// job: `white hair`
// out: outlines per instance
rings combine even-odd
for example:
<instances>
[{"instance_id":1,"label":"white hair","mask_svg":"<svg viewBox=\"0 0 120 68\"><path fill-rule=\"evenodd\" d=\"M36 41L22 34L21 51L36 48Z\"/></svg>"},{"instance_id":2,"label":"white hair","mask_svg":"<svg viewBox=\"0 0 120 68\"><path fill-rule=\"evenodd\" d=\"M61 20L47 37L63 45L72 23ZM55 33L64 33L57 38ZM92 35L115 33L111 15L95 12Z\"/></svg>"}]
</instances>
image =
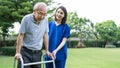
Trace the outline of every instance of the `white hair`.
<instances>
[{"instance_id":1,"label":"white hair","mask_svg":"<svg viewBox=\"0 0 120 68\"><path fill-rule=\"evenodd\" d=\"M39 2L35 4L33 10L39 10L40 7L45 7L47 10L47 5L43 2Z\"/></svg>"}]
</instances>

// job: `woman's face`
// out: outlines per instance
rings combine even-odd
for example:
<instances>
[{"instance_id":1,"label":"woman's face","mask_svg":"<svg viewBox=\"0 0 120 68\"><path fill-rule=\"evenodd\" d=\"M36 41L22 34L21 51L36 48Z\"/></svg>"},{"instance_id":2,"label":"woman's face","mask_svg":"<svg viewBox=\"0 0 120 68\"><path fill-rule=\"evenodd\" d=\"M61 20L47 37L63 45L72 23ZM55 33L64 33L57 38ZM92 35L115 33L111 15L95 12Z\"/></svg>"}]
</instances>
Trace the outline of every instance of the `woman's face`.
<instances>
[{"instance_id":1,"label":"woman's face","mask_svg":"<svg viewBox=\"0 0 120 68\"><path fill-rule=\"evenodd\" d=\"M56 11L56 12L55 16L57 20L62 20L63 19L65 15L64 11L60 8Z\"/></svg>"}]
</instances>

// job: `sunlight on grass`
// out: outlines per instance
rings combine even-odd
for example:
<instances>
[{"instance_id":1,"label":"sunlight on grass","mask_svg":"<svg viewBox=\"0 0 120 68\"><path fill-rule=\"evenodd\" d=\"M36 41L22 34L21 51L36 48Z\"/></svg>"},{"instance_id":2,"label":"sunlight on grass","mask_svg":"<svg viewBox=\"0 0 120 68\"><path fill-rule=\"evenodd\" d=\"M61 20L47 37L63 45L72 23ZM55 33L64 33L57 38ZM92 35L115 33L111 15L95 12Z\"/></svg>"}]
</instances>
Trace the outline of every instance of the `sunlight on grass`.
<instances>
[{"instance_id":1,"label":"sunlight on grass","mask_svg":"<svg viewBox=\"0 0 120 68\"><path fill-rule=\"evenodd\" d=\"M119 65L120 61L119 59L120 55L119 52L120 54L120 49L118 48L107 48L109 49L105 48L83 48L79 49L69 49L68 53L69 52L67 63L67 66L65 67L70 68L75 68L73 67L78 68L120 68L120 63Z\"/></svg>"},{"instance_id":2,"label":"sunlight on grass","mask_svg":"<svg viewBox=\"0 0 120 68\"><path fill-rule=\"evenodd\" d=\"M12 56L0 56L0 68L13 68L13 61L14 61Z\"/></svg>"},{"instance_id":3,"label":"sunlight on grass","mask_svg":"<svg viewBox=\"0 0 120 68\"><path fill-rule=\"evenodd\" d=\"M120 51L120 48L81 48L79 49L69 49L68 52L68 57L67 61L66 68L120 68L120 53L119 55ZM13 63L14 59L13 56L0 56L0 68L13 68Z\"/></svg>"}]
</instances>

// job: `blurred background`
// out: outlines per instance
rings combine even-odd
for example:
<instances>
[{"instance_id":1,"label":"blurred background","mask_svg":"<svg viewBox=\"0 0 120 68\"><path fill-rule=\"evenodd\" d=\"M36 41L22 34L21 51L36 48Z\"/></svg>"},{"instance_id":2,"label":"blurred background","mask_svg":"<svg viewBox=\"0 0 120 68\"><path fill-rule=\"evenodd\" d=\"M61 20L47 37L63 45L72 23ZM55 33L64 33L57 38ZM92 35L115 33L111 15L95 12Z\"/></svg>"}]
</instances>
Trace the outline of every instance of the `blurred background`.
<instances>
[{"instance_id":1,"label":"blurred background","mask_svg":"<svg viewBox=\"0 0 120 68\"><path fill-rule=\"evenodd\" d=\"M67 22L69 25L71 29L71 36L68 40L68 48L81 48L90 47L109 48L116 48L120 47L120 24L119 26L120 19L119 21L120 13L119 15L120 10L118 10L120 4L119 4L118 0L79 0L80 1L76 0L0 0L0 54L6 54L4 51L8 50L8 54L13 55L15 50L16 40L20 26L21 20L23 16L27 14L32 13L33 9L33 5L37 2L41 1L46 3L48 6L48 12L47 17L49 18L49 22L51 19L52 21L54 17L53 17L55 10L58 6L62 5L66 7L68 12ZM10 54L9 52L10 50ZM14 52L11 52L12 51Z\"/></svg>"}]
</instances>

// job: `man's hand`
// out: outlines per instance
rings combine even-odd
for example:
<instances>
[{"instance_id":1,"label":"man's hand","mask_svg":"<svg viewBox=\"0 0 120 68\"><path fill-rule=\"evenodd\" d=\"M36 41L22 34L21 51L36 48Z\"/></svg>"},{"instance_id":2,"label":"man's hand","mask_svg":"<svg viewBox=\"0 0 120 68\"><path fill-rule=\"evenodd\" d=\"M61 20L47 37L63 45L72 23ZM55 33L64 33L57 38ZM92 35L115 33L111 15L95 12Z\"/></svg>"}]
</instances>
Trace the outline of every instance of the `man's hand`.
<instances>
[{"instance_id":1,"label":"man's hand","mask_svg":"<svg viewBox=\"0 0 120 68\"><path fill-rule=\"evenodd\" d=\"M18 60L21 56L22 57L20 53L16 53L14 57L16 57L14 58Z\"/></svg>"},{"instance_id":2,"label":"man's hand","mask_svg":"<svg viewBox=\"0 0 120 68\"><path fill-rule=\"evenodd\" d=\"M48 57L52 56L52 54L48 51L46 51L46 53Z\"/></svg>"}]
</instances>

